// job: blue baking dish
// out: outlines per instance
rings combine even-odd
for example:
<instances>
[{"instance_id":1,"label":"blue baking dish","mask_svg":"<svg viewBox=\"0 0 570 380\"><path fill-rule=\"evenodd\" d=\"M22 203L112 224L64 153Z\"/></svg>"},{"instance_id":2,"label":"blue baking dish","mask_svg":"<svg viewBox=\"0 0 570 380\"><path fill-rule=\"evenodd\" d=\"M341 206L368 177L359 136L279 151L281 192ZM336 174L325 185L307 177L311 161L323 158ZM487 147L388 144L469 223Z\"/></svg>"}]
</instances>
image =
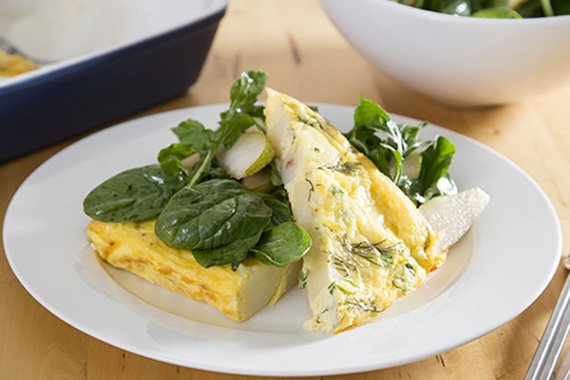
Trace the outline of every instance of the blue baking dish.
<instances>
[{"instance_id":1,"label":"blue baking dish","mask_svg":"<svg viewBox=\"0 0 570 380\"><path fill-rule=\"evenodd\" d=\"M170 11L177 19L171 27L164 27L164 19L160 20L163 26L158 33L132 39L128 43L65 59L32 72L0 81L0 162L4 161L54 143L127 115L185 92L190 85L195 82L201 70L220 21L227 7L227 0L159 1L161 7L183 5L184 9ZM181 21L182 10L188 12L188 21ZM164 14L147 9L149 17L154 13L163 18ZM152 2L131 2L132 6ZM33 57L32 49L28 49L27 54ZM18 40L12 36L7 37L13 40Z\"/></svg>"}]
</instances>

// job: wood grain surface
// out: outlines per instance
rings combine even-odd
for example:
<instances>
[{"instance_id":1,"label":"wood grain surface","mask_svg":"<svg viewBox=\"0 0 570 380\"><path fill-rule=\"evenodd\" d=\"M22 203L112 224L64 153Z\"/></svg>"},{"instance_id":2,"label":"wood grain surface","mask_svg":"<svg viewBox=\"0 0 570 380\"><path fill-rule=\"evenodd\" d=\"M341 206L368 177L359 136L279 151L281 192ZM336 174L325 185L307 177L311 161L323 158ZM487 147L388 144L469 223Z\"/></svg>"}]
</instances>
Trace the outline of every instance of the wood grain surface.
<instances>
[{"instance_id":1,"label":"wood grain surface","mask_svg":"<svg viewBox=\"0 0 570 380\"><path fill-rule=\"evenodd\" d=\"M270 86L304 100L354 105L361 94L382 103L389 111L433 122L469 136L499 151L519 165L539 183L553 202L562 223L564 238L570 238L570 85L520 104L480 109L451 109L403 87L372 67L349 46L326 17L315 0L233 0L221 25L209 57L198 82L185 95L131 117L134 117L182 107L227 101L228 87L242 70L261 67L270 73ZM90 337L65 324L39 305L21 286L11 271L2 250L0 256L0 379L253 379L257 377L223 375L179 367L144 358L113 347ZM566 270L559 268L554 279L539 299L514 320L481 338L451 351L411 364L373 372L335 377L328 376L323 379L522 379L563 284ZM22 182L37 166L77 138L0 165L0 219L4 217L9 200ZM565 242L564 253L570 247ZM541 252L535 252L539 261Z\"/></svg>"}]
</instances>

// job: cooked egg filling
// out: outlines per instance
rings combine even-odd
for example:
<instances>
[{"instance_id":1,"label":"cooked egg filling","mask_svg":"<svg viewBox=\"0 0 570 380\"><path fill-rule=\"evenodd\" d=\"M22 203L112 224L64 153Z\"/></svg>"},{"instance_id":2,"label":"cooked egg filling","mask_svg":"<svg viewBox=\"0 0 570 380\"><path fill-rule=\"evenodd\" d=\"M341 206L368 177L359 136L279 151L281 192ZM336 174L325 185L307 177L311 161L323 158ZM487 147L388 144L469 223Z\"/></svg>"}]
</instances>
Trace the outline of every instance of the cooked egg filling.
<instances>
[{"instance_id":1,"label":"cooked egg filling","mask_svg":"<svg viewBox=\"0 0 570 380\"><path fill-rule=\"evenodd\" d=\"M398 298L410 293L423 284L427 273L445 262L444 254L436 251L436 238L430 226L407 197L364 156L353 149L343 135L318 114L303 104L285 95L270 90L266 110L268 136L276 151L276 162L284 182L296 221L309 231L313 240L311 251L305 256L301 277L306 286L313 316L304 326L309 330L339 332L358 325L387 308Z\"/></svg>"}]
</instances>

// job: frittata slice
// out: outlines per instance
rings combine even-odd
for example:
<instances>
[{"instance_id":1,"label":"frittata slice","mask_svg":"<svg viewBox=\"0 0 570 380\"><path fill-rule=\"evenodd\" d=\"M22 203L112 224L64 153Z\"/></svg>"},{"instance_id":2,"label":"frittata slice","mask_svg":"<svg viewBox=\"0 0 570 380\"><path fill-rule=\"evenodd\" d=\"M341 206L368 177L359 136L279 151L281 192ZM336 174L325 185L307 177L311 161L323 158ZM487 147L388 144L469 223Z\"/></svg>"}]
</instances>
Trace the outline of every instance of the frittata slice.
<instances>
[{"instance_id":1,"label":"frittata slice","mask_svg":"<svg viewBox=\"0 0 570 380\"><path fill-rule=\"evenodd\" d=\"M186 296L194 300L207 303L216 308L228 317L236 321L244 321L268 304L274 304L292 287L296 284L300 267L300 262L281 268L264 264L253 258L246 259L234 272L229 265L206 268L197 263L190 251L170 248L157 238L154 232L155 220L139 223L111 223L95 221L87 227L87 234L93 248L103 260L115 267L127 270L153 283Z\"/></svg>"},{"instance_id":2,"label":"frittata slice","mask_svg":"<svg viewBox=\"0 0 570 380\"><path fill-rule=\"evenodd\" d=\"M390 306L396 299L412 292L423 284L427 273L445 262L445 253L437 251L436 236L429 225L410 200L362 154L353 149L344 136L325 119L302 103L283 94L268 89L268 99L265 111L268 137L276 152L276 164L285 185L296 221L311 233L313 246L305 257L301 277L306 286L313 316L305 325L306 329L336 333L358 325Z\"/></svg>"}]
</instances>

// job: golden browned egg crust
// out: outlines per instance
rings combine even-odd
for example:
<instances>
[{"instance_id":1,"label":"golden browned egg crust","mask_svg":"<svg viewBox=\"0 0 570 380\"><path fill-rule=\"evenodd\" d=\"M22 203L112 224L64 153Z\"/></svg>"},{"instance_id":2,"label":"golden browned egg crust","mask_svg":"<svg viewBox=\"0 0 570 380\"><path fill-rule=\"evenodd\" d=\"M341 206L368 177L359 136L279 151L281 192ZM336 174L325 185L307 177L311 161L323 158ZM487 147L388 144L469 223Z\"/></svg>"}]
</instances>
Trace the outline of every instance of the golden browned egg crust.
<instances>
[{"instance_id":1,"label":"golden browned egg crust","mask_svg":"<svg viewBox=\"0 0 570 380\"><path fill-rule=\"evenodd\" d=\"M240 265L235 272L229 265L205 268L196 262L190 251L170 248L157 238L154 232L154 220L140 223L111 223L95 221L87 227L87 235L94 249L104 261L115 267L129 271L155 284L188 297L196 301L205 302L216 308L228 317L236 321L244 321L268 304L274 304L288 290L296 284L300 264L295 264L282 268L266 265L253 258L248 259Z\"/></svg>"}]
</instances>

